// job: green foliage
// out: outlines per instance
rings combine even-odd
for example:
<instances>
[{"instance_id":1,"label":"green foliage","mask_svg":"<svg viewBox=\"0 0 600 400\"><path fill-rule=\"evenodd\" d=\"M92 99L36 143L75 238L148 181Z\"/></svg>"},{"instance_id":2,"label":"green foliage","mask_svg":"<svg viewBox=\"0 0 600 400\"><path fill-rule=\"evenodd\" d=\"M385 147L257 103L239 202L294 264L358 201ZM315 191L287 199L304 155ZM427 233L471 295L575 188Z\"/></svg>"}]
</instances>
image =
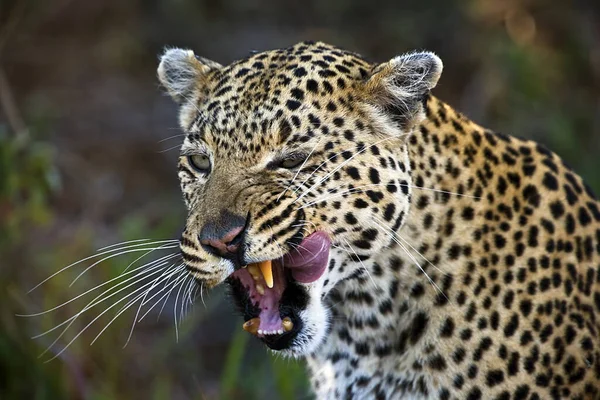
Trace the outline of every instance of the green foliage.
<instances>
[{"instance_id":1,"label":"green foliage","mask_svg":"<svg viewBox=\"0 0 600 400\"><path fill-rule=\"evenodd\" d=\"M59 175L53 163L54 151L51 145L30 139L29 134L9 135L6 126L0 124L0 222L0 246L6 246L19 240L24 230L28 224L47 224L51 218L51 213L48 207L48 197L52 191L59 189L60 185Z\"/></svg>"}]
</instances>

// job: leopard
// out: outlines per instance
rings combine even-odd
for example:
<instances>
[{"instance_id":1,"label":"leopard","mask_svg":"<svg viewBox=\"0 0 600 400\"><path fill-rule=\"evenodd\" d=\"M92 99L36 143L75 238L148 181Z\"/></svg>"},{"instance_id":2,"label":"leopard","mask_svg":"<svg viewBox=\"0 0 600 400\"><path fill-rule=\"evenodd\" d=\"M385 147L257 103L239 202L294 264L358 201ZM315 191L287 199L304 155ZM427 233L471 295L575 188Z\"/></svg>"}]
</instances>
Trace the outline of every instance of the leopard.
<instances>
[{"instance_id":1,"label":"leopard","mask_svg":"<svg viewBox=\"0 0 600 400\"><path fill-rule=\"evenodd\" d=\"M407 52L382 63L374 63L358 54L321 42L303 42L284 48L250 54L225 66L182 48L167 48L160 58L157 75L167 93L177 103L183 139L177 171L188 215L178 245L188 273L205 289L224 284L244 321L242 327L279 355L303 359L309 371L312 390L317 399L600 399L600 206L591 188L557 155L539 143L486 129L431 94L442 74L443 63L436 54L426 51Z\"/></svg>"}]
</instances>

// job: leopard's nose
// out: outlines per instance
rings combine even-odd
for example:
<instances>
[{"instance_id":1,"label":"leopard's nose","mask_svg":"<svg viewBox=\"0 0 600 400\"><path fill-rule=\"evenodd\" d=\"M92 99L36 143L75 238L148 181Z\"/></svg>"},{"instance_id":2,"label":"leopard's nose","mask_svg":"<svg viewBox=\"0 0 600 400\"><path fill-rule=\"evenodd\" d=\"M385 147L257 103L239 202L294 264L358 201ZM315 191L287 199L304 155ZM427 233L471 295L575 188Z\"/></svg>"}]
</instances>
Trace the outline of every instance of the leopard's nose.
<instances>
[{"instance_id":1,"label":"leopard's nose","mask_svg":"<svg viewBox=\"0 0 600 400\"><path fill-rule=\"evenodd\" d=\"M244 237L247 222L247 218L227 212L221 214L219 219L215 221L210 221L205 224L201 230L199 236L199 240L203 248L208 252L214 255L230 259L240 260L239 253Z\"/></svg>"},{"instance_id":2,"label":"leopard's nose","mask_svg":"<svg viewBox=\"0 0 600 400\"><path fill-rule=\"evenodd\" d=\"M201 234L202 239L200 240L202 245L206 246L210 252L215 253L218 255L222 255L227 252L231 253L235 253L239 247L240 238L243 231L243 227L239 226L234 228L223 236L219 238L213 239Z\"/></svg>"}]
</instances>

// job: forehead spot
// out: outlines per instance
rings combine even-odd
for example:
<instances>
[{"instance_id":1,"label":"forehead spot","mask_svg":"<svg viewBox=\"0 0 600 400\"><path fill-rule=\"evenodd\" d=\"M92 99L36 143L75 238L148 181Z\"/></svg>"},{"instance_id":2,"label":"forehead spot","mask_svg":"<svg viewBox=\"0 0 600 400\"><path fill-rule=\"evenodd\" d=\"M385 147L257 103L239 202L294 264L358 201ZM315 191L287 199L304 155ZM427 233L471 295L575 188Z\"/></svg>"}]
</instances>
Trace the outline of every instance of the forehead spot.
<instances>
[{"instance_id":1,"label":"forehead spot","mask_svg":"<svg viewBox=\"0 0 600 400\"><path fill-rule=\"evenodd\" d=\"M306 83L306 87L308 91L314 93L318 93L318 82L312 79L308 79Z\"/></svg>"}]
</instances>

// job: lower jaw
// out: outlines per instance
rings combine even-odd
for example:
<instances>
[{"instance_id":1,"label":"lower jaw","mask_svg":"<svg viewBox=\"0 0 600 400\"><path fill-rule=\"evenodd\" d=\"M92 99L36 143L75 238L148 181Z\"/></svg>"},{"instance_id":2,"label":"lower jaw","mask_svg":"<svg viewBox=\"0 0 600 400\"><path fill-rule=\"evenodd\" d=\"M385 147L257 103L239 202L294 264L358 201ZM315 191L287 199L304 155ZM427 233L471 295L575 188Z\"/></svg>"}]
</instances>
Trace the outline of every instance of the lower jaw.
<instances>
[{"instance_id":1,"label":"lower jaw","mask_svg":"<svg viewBox=\"0 0 600 400\"><path fill-rule=\"evenodd\" d=\"M280 334L256 334L267 346L273 350L282 350L289 349L293 344L294 340L303 327L303 323L299 313L307 308L309 297L308 293L304 287L296 282L288 280L285 288L282 294L276 311L281 320L289 318L293 326L290 330L285 330ZM261 311L258 305L252 302L248 295L248 292L240 280L234 276L230 276L227 280L231 293L238 308L242 314L245 323L261 316Z\"/></svg>"}]
</instances>

